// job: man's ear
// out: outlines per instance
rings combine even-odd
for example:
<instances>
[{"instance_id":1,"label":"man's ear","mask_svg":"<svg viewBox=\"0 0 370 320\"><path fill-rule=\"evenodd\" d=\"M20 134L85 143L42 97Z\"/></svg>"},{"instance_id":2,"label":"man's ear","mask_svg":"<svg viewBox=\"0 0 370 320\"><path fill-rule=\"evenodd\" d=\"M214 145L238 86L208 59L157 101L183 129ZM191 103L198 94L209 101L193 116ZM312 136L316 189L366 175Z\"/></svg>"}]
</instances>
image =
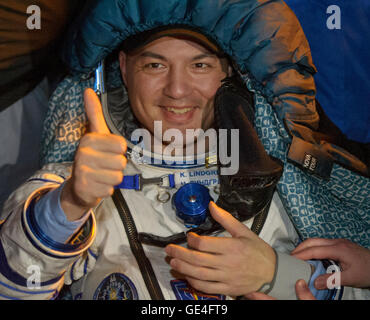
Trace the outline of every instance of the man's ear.
<instances>
[{"instance_id":1,"label":"man's ear","mask_svg":"<svg viewBox=\"0 0 370 320\"><path fill-rule=\"evenodd\" d=\"M121 50L119 53L119 61L122 78L125 85L127 85L127 56L125 52Z\"/></svg>"},{"instance_id":2,"label":"man's ear","mask_svg":"<svg viewBox=\"0 0 370 320\"><path fill-rule=\"evenodd\" d=\"M228 60L229 59L224 58L222 59L221 60L221 65L223 72L225 72L227 77L231 77L233 73L233 69Z\"/></svg>"},{"instance_id":3,"label":"man's ear","mask_svg":"<svg viewBox=\"0 0 370 320\"><path fill-rule=\"evenodd\" d=\"M228 77L231 77L233 74L233 69L229 64L228 69Z\"/></svg>"}]
</instances>

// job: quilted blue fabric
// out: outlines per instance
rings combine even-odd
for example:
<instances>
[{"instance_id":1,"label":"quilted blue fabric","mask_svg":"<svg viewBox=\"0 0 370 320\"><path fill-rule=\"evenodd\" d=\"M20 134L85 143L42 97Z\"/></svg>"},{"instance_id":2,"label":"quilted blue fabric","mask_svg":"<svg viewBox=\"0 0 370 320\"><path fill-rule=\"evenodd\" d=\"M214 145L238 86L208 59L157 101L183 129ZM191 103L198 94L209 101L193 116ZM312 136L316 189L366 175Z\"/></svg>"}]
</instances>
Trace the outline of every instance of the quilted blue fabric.
<instances>
[{"instance_id":1,"label":"quilted blue fabric","mask_svg":"<svg viewBox=\"0 0 370 320\"><path fill-rule=\"evenodd\" d=\"M302 240L315 237L328 238L345 238L370 249L370 179L345 168L335 163L329 180L318 179L302 170L287 160L287 131L279 120L274 110L264 97L257 93L255 97L256 117L256 129L259 137L268 153L284 162L284 171L277 187L279 195ZM248 89L253 90L247 80Z\"/></svg>"}]
</instances>

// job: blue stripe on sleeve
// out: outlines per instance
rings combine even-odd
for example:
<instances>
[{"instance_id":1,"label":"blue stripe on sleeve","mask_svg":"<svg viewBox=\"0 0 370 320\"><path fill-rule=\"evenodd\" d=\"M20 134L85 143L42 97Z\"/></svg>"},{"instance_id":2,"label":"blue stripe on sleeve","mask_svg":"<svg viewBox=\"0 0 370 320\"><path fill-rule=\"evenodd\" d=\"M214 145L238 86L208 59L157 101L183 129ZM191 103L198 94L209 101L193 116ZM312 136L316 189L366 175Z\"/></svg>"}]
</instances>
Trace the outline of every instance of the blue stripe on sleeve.
<instances>
[{"instance_id":1,"label":"blue stripe on sleeve","mask_svg":"<svg viewBox=\"0 0 370 320\"><path fill-rule=\"evenodd\" d=\"M22 219L22 224L26 234L33 244L40 250L45 251L33 241L29 235L25 227L25 222L34 236L44 245L49 248L56 251L66 253L72 254L69 258L73 257L74 252L84 245L80 243L75 244L63 243L58 242L44 233L38 225L35 219L34 210L36 199L33 199L30 204L26 211L26 222L23 221L25 219ZM88 218L92 220L92 217L89 213ZM54 256L50 253L45 253L52 256Z\"/></svg>"},{"instance_id":2,"label":"blue stripe on sleeve","mask_svg":"<svg viewBox=\"0 0 370 320\"><path fill-rule=\"evenodd\" d=\"M21 299L13 297L5 296L7 295L0 294L0 297L10 300L21 300Z\"/></svg>"},{"instance_id":3,"label":"blue stripe on sleeve","mask_svg":"<svg viewBox=\"0 0 370 320\"><path fill-rule=\"evenodd\" d=\"M98 258L98 256L92 252L92 251L89 247L88 251L91 255L91 256L95 258L96 261Z\"/></svg>"},{"instance_id":4,"label":"blue stripe on sleeve","mask_svg":"<svg viewBox=\"0 0 370 320\"><path fill-rule=\"evenodd\" d=\"M16 288L9 285L5 283L0 281L0 285L1 285L7 288L15 291L18 292L22 293L35 295L36 294L52 293L57 290L55 289L39 291L36 290L32 291L27 291L19 289ZM41 284L40 285L41 287Z\"/></svg>"},{"instance_id":5,"label":"blue stripe on sleeve","mask_svg":"<svg viewBox=\"0 0 370 320\"><path fill-rule=\"evenodd\" d=\"M69 238L85 223L90 213L88 213L78 220L69 222L60 204L60 196L64 185L63 183L60 187L48 192L35 204L34 215L36 223L44 234L49 238L59 243L66 243Z\"/></svg>"},{"instance_id":6,"label":"blue stripe on sleeve","mask_svg":"<svg viewBox=\"0 0 370 320\"><path fill-rule=\"evenodd\" d=\"M27 287L27 279L25 278L15 271L11 269L11 268L7 262L7 260L3 246L1 240L0 242L0 273L6 278L12 282L18 285L25 287ZM63 277L64 273L57 277L57 278L53 279L43 282L40 283L40 286L45 286L53 284L57 282Z\"/></svg>"},{"instance_id":7,"label":"blue stripe on sleeve","mask_svg":"<svg viewBox=\"0 0 370 320\"><path fill-rule=\"evenodd\" d=\"M320 260L309 260L307 262L315 267L315 270L312 276L308 285L311 292L318 300L326 300L328 299L330 295L330 291L329 289L319 290L315 288L314 283L315 279L319 276L323 274L326 274L326 269L323 264Z\"/></svg>"}]
</instances>

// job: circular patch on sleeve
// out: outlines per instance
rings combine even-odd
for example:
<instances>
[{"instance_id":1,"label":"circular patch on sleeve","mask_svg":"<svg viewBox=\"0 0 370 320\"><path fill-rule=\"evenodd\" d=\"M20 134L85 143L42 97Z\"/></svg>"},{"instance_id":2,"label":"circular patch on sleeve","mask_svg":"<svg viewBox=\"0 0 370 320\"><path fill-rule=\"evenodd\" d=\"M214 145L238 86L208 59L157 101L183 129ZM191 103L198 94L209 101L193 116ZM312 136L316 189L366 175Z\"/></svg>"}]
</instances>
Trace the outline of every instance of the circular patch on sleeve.
<instances>
[{"instance_id":1,"label":"circular patch on sleeve","mask_svg":"<svg viewBox=\"0 0 370 320\"><path fill-rule=\"evenodd\" d=\"M94 294L93 300L138 300L138 296L136 288L132 281L128 277L121 273L113 273L104 278L98 287Z\"/></svg>"}]
</instances>

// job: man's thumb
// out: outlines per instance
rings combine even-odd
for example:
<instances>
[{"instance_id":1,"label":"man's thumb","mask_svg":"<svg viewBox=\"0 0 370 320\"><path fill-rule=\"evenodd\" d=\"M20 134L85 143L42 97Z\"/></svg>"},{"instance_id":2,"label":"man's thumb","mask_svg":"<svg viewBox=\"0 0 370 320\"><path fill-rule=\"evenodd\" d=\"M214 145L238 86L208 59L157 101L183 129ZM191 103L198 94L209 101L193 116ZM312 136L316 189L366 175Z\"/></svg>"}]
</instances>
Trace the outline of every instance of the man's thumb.
<instances>
[{"instance_id":1,"label":"man's thumb","mask_svg":"<svg viewBox=\"0 0 370 320\"><path fill-rule=\"evenodd\" d=\"M235 218L229 213L223 209L219 207L213 202L211 201L209 206L210 212L213 218L227 231L234 237L247 236L250 234L254 235L252 231L251 231L242 223Z\"/></svg>"},{"instance_id":2,"label":"man's thumb","mask_svg":"<svg viewBox=\"0 0 370 320\"><path fill-rule=\"evenodd\" d=\"M296 294L299 300L316 300L316 299L311 292L307 284L303 279L299 279L296 283L295 286Z\"/></svg>"},{"instance_id":3,"label":"man's thumb","mask_svg":"<svg viewBox=\"0 0 370 320\"><path fill-rule=\"evenodd\" d=\"M103 113L101 104L99 99L95 92L91 88L87 88L84 92L84 100L85 110L89 124L89 128L91 132L95 132L109 134L110 132L106 124Z\"/></svg>"}]
</instances>

